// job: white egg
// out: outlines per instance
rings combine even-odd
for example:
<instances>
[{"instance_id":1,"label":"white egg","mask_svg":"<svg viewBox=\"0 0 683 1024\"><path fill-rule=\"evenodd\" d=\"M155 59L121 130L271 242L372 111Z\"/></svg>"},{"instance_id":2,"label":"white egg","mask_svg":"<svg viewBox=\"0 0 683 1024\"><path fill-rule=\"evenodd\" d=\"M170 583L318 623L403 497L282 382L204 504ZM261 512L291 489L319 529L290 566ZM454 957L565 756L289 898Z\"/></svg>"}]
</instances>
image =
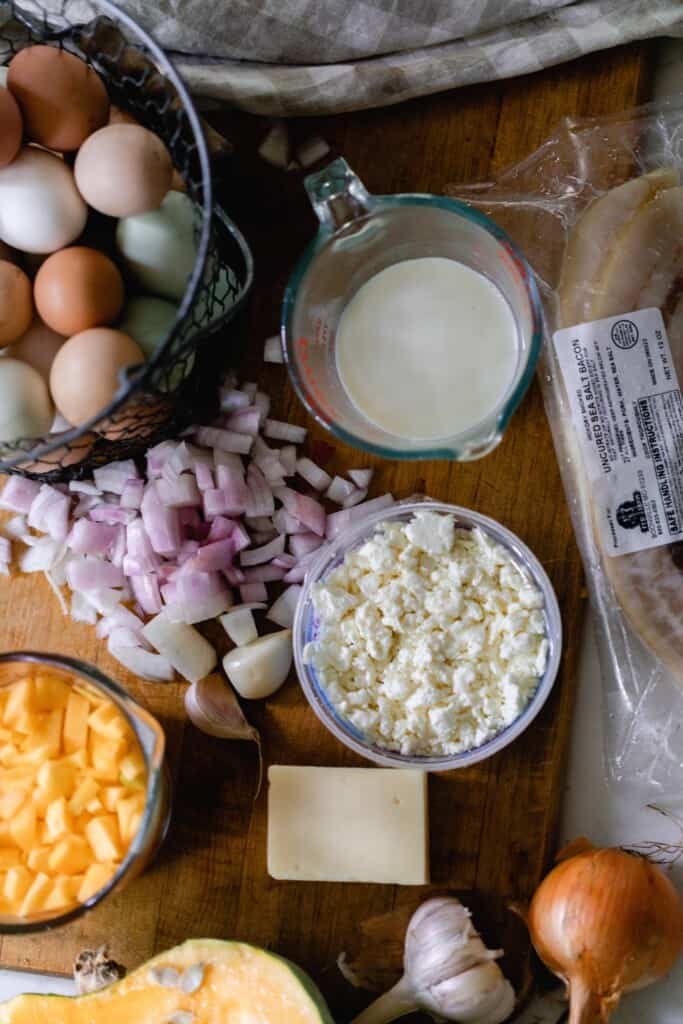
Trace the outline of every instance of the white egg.
<instances>
[{"instance_id":1,"label":"white egg","mask_svg":"<svg viewBox=\"0 0 683 1024\"><path fill-rule=\"evenodd\" d=\"M51 253L69 244L81 234L87 220L87 207L76 188L71 168L60 158L46 151L33 147L24 147L13 162L0 170L0 239L11 246L28 253Z\"/></svg>"},{"instance_id":2,"label":"white egg","mask_svg":"<svg viewBox=\"0 0 683 1024\"><path fill-rule=\"evenodd\" d=\"M154 354L158 346L167 336L175 320L177 309L175 305L163 299L146 295L133 297L125 304L119 328L135 340L149 359Z\"/></svg>"},{"instance_id":3,"label":"white egg","mask_svg":"<svg viewBox=\"0 0 683 1024\"><path fill-rule=\"evenodd\" d=\"M46 383L37 371L27 364L8 357L0 357L0 442L10 442L22 439L36 438L47 434L52 426L54 414Z\"/></svg>"},{"instance_id":4,"label":"white egg","mask_svg":"<svg viewBox=\"0 0 683 1024\"><path fill-rule=\"evenodd\" d=\"M6 87L7 80L9 72L9 66L0 66L0 86Z\"/></svg>"},{"instance_id":5,"label":"white egg","mask_svg":"<svg viewBox=\"0 0 683 1024\"><path fill-rule=\"evenodd\" d=\"M184 295L188 278L194 267L197 249L194 232L195 224L194 204L185 194L171 191L165 197L159 209L119 220L116 232L117 246L129 270L146 290L169 299L179 301Z\"/></svg>"}]
</instances>

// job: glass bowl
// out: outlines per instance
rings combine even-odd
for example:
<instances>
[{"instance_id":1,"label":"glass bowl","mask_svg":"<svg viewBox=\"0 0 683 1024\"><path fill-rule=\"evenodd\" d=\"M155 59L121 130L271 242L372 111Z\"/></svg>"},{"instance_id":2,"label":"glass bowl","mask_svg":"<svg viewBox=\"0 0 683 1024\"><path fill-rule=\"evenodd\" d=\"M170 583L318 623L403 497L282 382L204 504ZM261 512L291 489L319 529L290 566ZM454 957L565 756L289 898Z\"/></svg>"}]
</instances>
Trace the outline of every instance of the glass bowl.
<instances>
[{"instance_id":1,"label":"glass bowl","mask_svg":"<svg viewBox=\"0 0 683 1024\"><path fill-rule=\"evenodd\" d=\"M26 674L30 666L44 667L70 684L76 681L81 686L104 695L115 703L133 729L144 757L147 777L145 808L140 826L119 869L109 882L86 901L64 911L39 913L25 918L0 914L0 934L23 934L55 928L74 920L97 905L111 893L122 888L143 871L156 853L166 834L170 819L170 778L165 759L165 735L156 719L119 686L94 667L65 656L23 651L0 654L0 688L10 685Z\"/></svg>"},{"instance_id":2,"label":"glass bowl","mask_svg":"<svg viewBox=\"0 0 683 1024\"><path fill-rule=\"evenodd\" d=\"M350 527L324 548L309 569L297 607L293 630L294 655L297 673L305 695L315 714L338 740L365 759L386 767L410 767L430 771L443 771L470 766L491 756L508 746L531 724L548 698L557 674L562 648L562 629L560 611L551 582L539 561L517 536L490 518L457 506L428 499L410 499L370 515ZM304 646L316 638L318 625L312 602L312 587L343 562L347 552L362 545L374 532L378 524L387 521L409 521L415 513L425 511L448 513L455 517L457 527L468 529L477 527L508 550L518 564L524 568L542 593L544 601L543 611L549 648L546 668L533 695L520 715L497 735L479 746L455 755L404 755L369 742L358 729L340 715L329 700L312 666L303 663Z\"/></svg>"}]
</instances>

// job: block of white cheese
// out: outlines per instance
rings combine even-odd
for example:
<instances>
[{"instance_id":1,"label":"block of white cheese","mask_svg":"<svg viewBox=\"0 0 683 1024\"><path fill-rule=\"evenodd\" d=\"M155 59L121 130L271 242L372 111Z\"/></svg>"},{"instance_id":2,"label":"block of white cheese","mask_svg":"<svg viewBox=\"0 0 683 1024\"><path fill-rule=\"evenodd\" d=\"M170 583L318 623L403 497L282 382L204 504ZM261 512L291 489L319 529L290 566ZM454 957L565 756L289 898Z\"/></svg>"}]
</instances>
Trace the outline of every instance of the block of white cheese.
<instances>
[{"instance_id":1,"label":"block of white cheese","mask_svg":"<svg viewBox=\"0 0 683 1024\"><path fill-rule=\"evenodd\" d=\"M374 769L286 766L272 765L269 770L268 825L268 872L273 878L283 880L358 882L418 885L429 882L427 773L409 769Z\"/></svg>"}]
</instances>

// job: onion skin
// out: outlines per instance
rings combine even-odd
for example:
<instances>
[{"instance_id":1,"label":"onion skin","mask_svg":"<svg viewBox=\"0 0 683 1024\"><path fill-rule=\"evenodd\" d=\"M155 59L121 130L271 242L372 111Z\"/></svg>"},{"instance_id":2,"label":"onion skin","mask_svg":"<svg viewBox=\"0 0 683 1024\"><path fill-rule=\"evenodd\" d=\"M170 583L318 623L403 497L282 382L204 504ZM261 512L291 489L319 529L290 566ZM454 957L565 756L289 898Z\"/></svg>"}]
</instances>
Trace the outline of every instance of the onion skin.
<instances>
[{"instance_id":1,"label":"onion skin","mask_svg":"<svg viewBox=\"0 0 683 1024\"><path fill-rule=\"evenodd\" d=\"M528 914L528 926L534 947L546 966L567 983L570 1002L569 1024L604 1024L617 1006L622 993L646 986L656 981L670 970L683 948L683 903L677 890L657 866L645 858L617 848L596 849L586 840L578 840L559 856L560 861L544 880L534 895Z\"/></svg>"}]
</instances>

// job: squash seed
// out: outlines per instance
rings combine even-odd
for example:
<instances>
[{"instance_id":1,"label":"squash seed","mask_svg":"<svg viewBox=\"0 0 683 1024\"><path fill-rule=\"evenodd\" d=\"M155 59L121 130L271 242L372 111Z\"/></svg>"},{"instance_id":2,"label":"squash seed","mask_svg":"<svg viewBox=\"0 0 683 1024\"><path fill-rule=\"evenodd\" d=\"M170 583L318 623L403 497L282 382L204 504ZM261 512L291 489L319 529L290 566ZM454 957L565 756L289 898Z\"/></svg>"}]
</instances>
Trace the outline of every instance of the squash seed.
<instances>
[{"instance_id":1,"label":"squash seed","mask_svg":"<svg viewBox=\"0 0 683 1024\"><path fill-rule=\"evenodd\" d=\"M193 1024L194 1020L193 1014L187 1011L177 1011L168 1018L167 1024Z\"/></svg>"},{"instance_id":2,"label":"squash seed","mask_svg":"<svg viewBox=\"0 0 683 1024\"><path fill-rule=\"evenodd\" d=\"M165 988L177 988L180 980L180 974L176 969L168 967L156 967L149 970L149 977L151 981Z\"/></svg>"},{"instance_id":3,"label":"squash seed","mask_svg":"<svg viewBox=\"0 0 683 1024\"><path fill-rule=\"evenodd\" d=\"M203 982L205 971L205 965L201 962L187 968L183 973L180 979L180 989L186 994L192 994L198 990Z\"/></svg>"}]
</instances>

